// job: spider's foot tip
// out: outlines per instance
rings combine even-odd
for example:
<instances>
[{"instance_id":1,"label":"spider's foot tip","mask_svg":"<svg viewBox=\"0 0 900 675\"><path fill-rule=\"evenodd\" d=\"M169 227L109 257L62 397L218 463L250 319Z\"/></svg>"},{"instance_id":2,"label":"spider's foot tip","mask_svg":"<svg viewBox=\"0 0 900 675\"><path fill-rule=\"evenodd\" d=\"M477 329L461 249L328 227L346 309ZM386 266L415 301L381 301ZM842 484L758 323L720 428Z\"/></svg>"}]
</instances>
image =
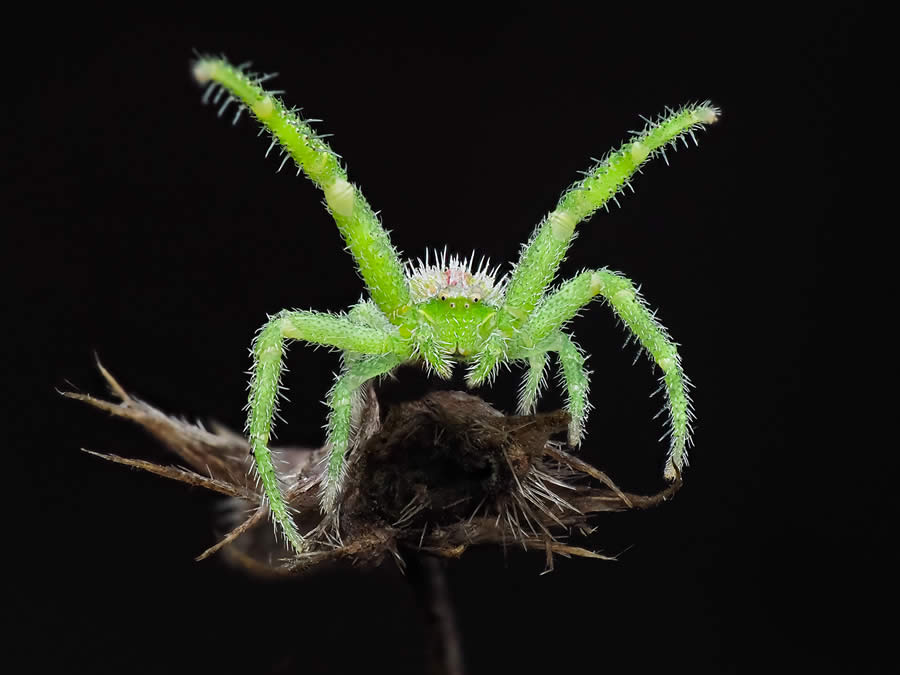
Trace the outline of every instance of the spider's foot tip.
<instances>
[{"instance_id":1,"label":"spider's foot tip","mask_svg":"<svg viewBox=\"0 0 900 675\"><path fill-rule=\"evenodd\" d=\"M192 74L195 80L199 84L206 84L214 77L216 68L214 64L207 60L201 59L194 63L192 69Z\"/></svg>"},{"instance_id":2,"label":"spider's foot tip","mask_svg":"<svg viewBox=\"0 0 900 675\"><path fill-rule=\"evenodd\" d=\"M583 432L581 428L570 428L568 432L568 436L567 440L569 447L573 449L577 449L581 446L583 438Z\"/></svg>"},{"instance_id":3,"label":"spider's foot tip","mask_svg":"<svg viewBox=\"0 0 900 675\"><path fill-rule=\"evenodd\" d=\"M290 553L297 556L305 554L310 551L310 547L309 543L305 538L298 534L296 534L286 541L286 547Z\"/></svg>"},{"instance_id":4,"label":"spider's foot tip","mask_svg":"<svg viewBox=\"0 0 900 675\"><path fill-rule=\"evenodd\" d=\"M702 108L697 111L697 118L700 123L707 124L715 123L719 118L721 111L716 107L711 105Z\"/></svg>"}]
</instances>

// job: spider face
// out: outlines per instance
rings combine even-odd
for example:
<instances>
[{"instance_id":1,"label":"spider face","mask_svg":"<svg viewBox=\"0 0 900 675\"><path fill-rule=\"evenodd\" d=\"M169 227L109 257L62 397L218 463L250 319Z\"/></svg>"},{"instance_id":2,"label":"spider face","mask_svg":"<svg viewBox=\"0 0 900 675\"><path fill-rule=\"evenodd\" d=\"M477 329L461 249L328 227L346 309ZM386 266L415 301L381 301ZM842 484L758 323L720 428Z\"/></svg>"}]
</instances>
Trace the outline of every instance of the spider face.
<instances>
[{"instance_id":1,"label":"spider face","mask_svg":"<svg viewBox=\"0 0 900 675\"><path fill-rule=\"evenodd\" d=\"M465 360L479 353L484 342L497 326L498 308L481 302L480 296L472 297L468 295L452 295L445 291L434 298L417 306L418 315L433 327L436 338L446 345L450 357L456 360Z\"/></svg>"}]
</instances>

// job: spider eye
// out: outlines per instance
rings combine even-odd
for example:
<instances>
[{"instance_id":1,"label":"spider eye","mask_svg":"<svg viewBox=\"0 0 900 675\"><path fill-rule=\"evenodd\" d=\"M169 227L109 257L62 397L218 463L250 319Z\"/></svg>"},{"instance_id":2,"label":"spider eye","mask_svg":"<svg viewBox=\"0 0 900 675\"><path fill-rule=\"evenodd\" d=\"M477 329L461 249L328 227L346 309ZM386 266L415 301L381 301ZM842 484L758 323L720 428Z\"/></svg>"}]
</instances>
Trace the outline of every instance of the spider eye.
<instances>
[{"instance_id":1,"label":"spider eye","mask_svg":"<svg viewBox=\"0 0 900 675\"><path fill-rule=\"evenodd\" d=\"M456 304L455 302L452 302L449 304L450 308L455 308Z\"/></svg>"},{"instance_id":2,"label":"spider eye","mask_svg":"<svg viewBox=\"0 0 900 675\"><path fill-rule=\"evenodd\" d=\"M440 296L440 298L442 301L446 301L447 299L447 295L444 293L443 292Z\"/></svg>"},{"instance_id":3,"label":"spider eye","mask_svg":"<svg viewBox=\"0 0 900 675\"><path fill-rule=\"evenodd\" d=\"M471 298L473 302L477 303L479 302L481 298L479 295L476 295Z\"/></svg>"},{"instance_id":4,"label":"spider eye","mask_svg":"<svg viewBox=\"0 0 900 675\"><path fill-rule=\"evenodd\" d=\"M467 301L464 305L464 308L467 309L471 306L470 305Z\"/></svg>"}]
</instances>

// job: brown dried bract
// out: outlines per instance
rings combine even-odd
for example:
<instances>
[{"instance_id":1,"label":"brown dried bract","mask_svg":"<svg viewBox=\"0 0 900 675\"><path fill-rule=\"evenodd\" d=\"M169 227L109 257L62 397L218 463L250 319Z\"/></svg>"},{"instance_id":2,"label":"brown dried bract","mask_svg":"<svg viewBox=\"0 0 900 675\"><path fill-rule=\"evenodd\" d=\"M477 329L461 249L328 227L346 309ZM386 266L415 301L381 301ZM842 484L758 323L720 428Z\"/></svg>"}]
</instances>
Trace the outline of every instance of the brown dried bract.
<instances>
[{"instance_id":1,"label":"brown dried bract","mask_svg":"<svg viewBox=\"0 0 900 675\"><path fill-rule=\"evenodd\" d=\"M548 570L552 568L554 554L610 559L605 555L559 541L571 529L587 529L593 513L649 508L672 496L682 486L680 477L666 489L650 497L624 493L602 472L563 450L550 436L566 429L569 418L563 411L524 416L504 415L477 397L458 391L430 393L421 399L396 405L383 417L374 390L370 385L357 423L359 431L349 465L349 474L336 516L322 517L315 487L320 478L324 449L285 448L273 451L290 483L286 496L301 532L309 532L310 551L290 559L285 548L275 538L261 491L251 470L248 444L242 436L216 425L211 431L170 416L127 393L104 367L97 363L118 403L68 391L63 394L139 424L179 456L190 469L163 465L85 450L91 454L221 493L234 501L233 528L222 540L199 556L199 560L221 550L232 563L261 575L291 574L340 559L376 564L389 552L403 565L403 552L413 550L445 557L458 557L474 544L516 544L545 552Z\"/></svg>"}]
</instances>

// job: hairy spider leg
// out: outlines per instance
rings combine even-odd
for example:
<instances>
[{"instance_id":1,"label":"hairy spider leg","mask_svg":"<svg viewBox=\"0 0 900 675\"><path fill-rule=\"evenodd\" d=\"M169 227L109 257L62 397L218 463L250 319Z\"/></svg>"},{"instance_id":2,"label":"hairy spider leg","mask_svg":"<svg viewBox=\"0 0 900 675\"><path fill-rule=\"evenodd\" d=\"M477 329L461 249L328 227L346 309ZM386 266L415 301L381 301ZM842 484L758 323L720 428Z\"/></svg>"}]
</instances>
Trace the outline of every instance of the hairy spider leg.
<instances>
[{"instance_id":1,"label":"hairy spider leg","mask_svg":"<svg viewBox=\"0 0 900 675\"><path fill-rule=\"evenodd\" d=\"M522 250L519 260L511 272L497 326L500 335L489 341L469 371L468 380L470 386L477 386L491 381L499 364L508 358L506 337L513 339L518 328L526 322L547 291L574 237L577 224L587 219L612 199L627 186L631 189L630 180L643 164L661 153L665 159L665 148L681 139L686 144L687 135L696 141L695 131L717 120L720 110L708 102L685 106L659 118L655 122L647 121L645 128L617 150L609 153L563 194L554 210L541 221Z\"/></svg>"},{"instance_id":2,"label":"hairy spider leg","mask_svg":"<svg viewBox=\"0 0 900 675\"><path fill-rule=\"evenodd\" d=\"M664 474L667 479L674 480L687 464L687 449L690 444L694 414L689 393L690 382L684 372L677 346L631 281L622 275L604 268L596 271L585 271L563 284L554 292L545 298L518 333L520 341L539 342L575 316L578 311L598 295L604 299L640 343L654 362L662 371L661 386L666 392L670 428L668 433L671 437ZM572 388L569 384L570 373L563 361L563 373L572 399Z\"/></svg>"},{"instance_id":3,"label":"hairy spider leg","mask_svg":"<svg viewBox=\"0 0 900 675\"><path fill-rule=\"evenodd\" d=\"M528 367L523 379L520 390L519 409L520 414L531 414L534 410L537 396L542 385L549 352L555 352L560 366L559 381L565 387L566 397L566 409L571 417L568 432L568 441L570 446L575 447L579 446L584 434L584 424L591 407L588 398L590 373L585 366L586 357L571 336L560 330L554 330L535 343L528 334L522 331L518 333L519 340L510 347L509 359L527 361ZM522 347L523 343L529 346Z\"/></svg>"},{"instance_id":4,"label":"hairy spider leg","mask_svg":"<svg viewBox=\"0 0 900 675\"><path fill-rule=\"evenodd\" d=\"M364 324L372 328L378 329L387 332L397 332L395 327L373 301L362 298L358 304L352 306L348 312L348 317L355 322Z\"/></svg>"},{"instance_id":5,"label":"hairy spider leg","mask_svg":"<svg viewBox=\"0 0 900 675\"><path fill-rule=\"evenodd\" d=\"M554 210L547 215L534 231L529 241L523 248L518 262L512 271L506 292L499 328L509 333L524 322L540 301L554 277L574 236L577 224L589 218L594 212L604 206L628 185L630 189L630 180L643 164L659 154L665 155L665 146L675 144L679 138L686 144L686 135L696 140L693 131L717 120L719 110L707 102L689 105L646 124L645 128L586 172L584 178L572 186L563 194ZM490 372L490 366L486 365L483 370Z\"/></svg>"},{"instance_id":6,"label":"hairy spider leg","mask_svg":"<svg viewBox=\"0 0 900 675\"><path fill-rule=\"evenodd\" d=\"M375 303L393 322L399 310L408 305L410 298L408 285L398 253L392 245L388 235L359 189L350 183L337 155L329 146L294 109L288 109L277 96L267 91L261 84L262 78L231 65L225 59L204 57L194 62L193 71L196 80L211 87L220 86L230 94L230 98L248 109L271 134L273 145L278 144L286 158L290 157L298 168L324 193L326 203Z\"/></svg>"},{"instance_id":7,"label":"hairy spider leg","mask_svg":"<svg viewBox=\"0 0 900 675\"><path fill-rule=\"evenodd\" d=\"M285 310L271 317L258 333L252 347L253 367L248 399L248 416L246 428L257 472L261 480L273 519L291 546L299 553L304 549L303 538L297 530L288 510L268 445L272 432L273 420L276 414L286 340L303 340L314 345L324 345L362 354L381 354L404 350L393 334L354 322L347 317L309 311L291 311ZM339 426L337 431L350 433L349 426ZM337 447L346 447L346 440L337 439Z\"/></svg>"},{"instance_id":8,"label":"hairy spider leg","mask_svg":"<svg viewBox=\"0 0 900 675\"><path fill-rule=\"evenodd\" d=\"M536 411L537 401L545 385L545 373L548 360L547 351L534 350L534 352L528 354L527 359L528 367L520 388L517 411L521 415L530 415Z\"/></svg>"},{"instance_id":9,"label":"hairy spider leg","mask_svg":"<svg viewBox=\"0 0 900 675\"><path fill-rule=\"evenodd\" d=\"M403 362L407 357L394 353L365 356L351 363L337 379L328 396L328 404L331 409L327 427L327 442L329 452L320 492L320 505L323 513L332 513L342 488L346 473L345 455L349 448L354 430L352 426L352 414L362 386L368 381L388 373Z\"/></svg>"},{"instance_id":10,"label":"hairy spider leg","mask_svg":"<svg viewBox=\"0 0 900 675\"><path fill-rule=\"evenodd\" d=\"M585 366L585 356L570 335L557 330L554 349L557 353L560 369L560 378L566 389L566 408L570 416L570 422L568 432L568 442L570 446L576 447L580 445L584 434L585 422L591 406L588 399L589 387L589 372Z\"/></svg>"},{"instance_id":11,"label":"hairy spider leg","mask_svg":"<svg viewBox=\"0 0 900 675\"><path fill-rule=\"evenodd\" d=\"M684 107L647 124L645 128L617 150L610 153L587 172L585 177L565 192L554 210L545 217L532 234L510 276L497 325L497 332L488 339L470 369L467 378L470 387L492 382L498 365L514 356L515 348L529 338L518 334L519 328L530 321L535 308L540 306L574 237L577 224L590 216L631 183L630 179L644 163L659 154L665 155L665 147L689 136L695 139L694 130L716 121L720 111L707 102ZM533 402L537 384L527 379L522 389L525 403ZM573 416L572 432L580 439L583 421Z\"/></svg>"},{"instance_id":12,"label":"hairy spider leg","mask_svg":"<svg viewBox=\"0 0 900 675\"><path fill-rule=\"evenodd\" d=\"M435 375L443 379L448 379L452 376L453 362L450 352L450 345L438 337L430 318L419 307L413 309L410 323L405 327L409 332L411 342L414 346L416 355L421 359L429 375Z\"/></svg>"}]
</instances>

